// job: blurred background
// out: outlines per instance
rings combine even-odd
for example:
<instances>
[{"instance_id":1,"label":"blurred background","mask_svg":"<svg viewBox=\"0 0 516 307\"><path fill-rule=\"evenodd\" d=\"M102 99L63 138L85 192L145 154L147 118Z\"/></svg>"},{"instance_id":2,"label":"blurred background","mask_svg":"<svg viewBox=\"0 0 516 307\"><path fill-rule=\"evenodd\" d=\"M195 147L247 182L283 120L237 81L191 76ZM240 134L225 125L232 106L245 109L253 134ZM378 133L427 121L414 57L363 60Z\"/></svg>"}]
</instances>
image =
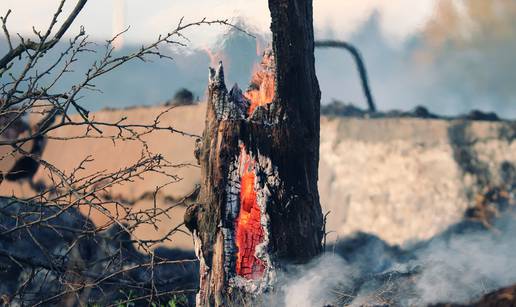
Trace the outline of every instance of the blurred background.
<instances>
[{"instance_id":1,"label":"blurred background","mask_svg":"<svg viewBox=\"0 0 516 307\"><path fill-rule=\"evenodd\" d=\"M516 48L516 2L504 0L421 0L417 1L401 0L382 1L378 0L319 0L314 2L314 19L317 39L337 39L351 42L362 52L368 69L373 94L380 110L400 109L408 110L417 105L424 105L432 112L444 115L466 113L473 109L496 112L504 118L516 118L516 88L513 83L516 66L512 58ZM124 53L156 38L159 34L175 27L183 15L186 22L199 20L204 17L211 19L227 19L252 33L256 39L234 30L219 26L204 26L188 32L187 47L168 51L175 61L157 60L153 63L132 62L98 81L96 87L104 93L90 92L83 99L83 104L92 111L107 107L115 108L139 105L153 105L168 101L179 88L189 88L199 100L204 100L208 66L222 59L226 67L228 83L238 82L245 89L255 64L269 41L269 14L266 1L220 0L178 1L156 0L151 2L134 0L89 1L68 36L77 33L81 24L100 50L105 40L122 31L128 29L116 42L118 52ZM316 50L316 57L318 78L321 86L323 104L336 100L365 107L365 102L353 61L349 55L341 50ZM9 7L14 11L9 18L11 32L31 36L33 25L41 29L47 25L58 4L56 0L1 0L0 7L2 15ZM69 74L70 86L76 76L81 76L97 55L89 54L74 65L75 74ZM4 52L8 45L0 38L0 52ZM65 10L71 10L73 3L68 2ZM209 5L210 10L198 9Z\"/></svg>"},{"instance_id":2,"label":"blurred background","mask_svg":"<svg viewBox=\"0 0 516 307\"><path fill-rule=\"evenodd\" d=\"M516 74L516 0L314 0L315 39L348 41L362 53L376 105L381 112L367 113L337 102L368 108L352 56L342 49L315 49L316 67L324 106L321 118L319 176L319 190L322 209L326 213L327 255L288 279L286 306L327 305L315 300L336 289L349 299L352 292L369 303L372 294L376 305L387 305L376 293L385 293L411 307L450 301L469 302L493 290L512 285L510 298L516 297L516 248L516 88L513 84ZM183 24L202 20L226 19L246 32L220 25L189 28L181 47L174 43L162 51L174 59L153 58L153 62L131 61L96 79L94 88L84 87L77 102L92 112L88 119L108 124L101 135L85 125L68 125L48 132L43 138L20 142L23 150L30 151L30 157L14 146L0 145L0 174L15 175L18 165L28 164L25 178L0 180L0 195L47 202L46 197L57 195L57 205L69 205L68 186L63 193L52 166L74 184L79 177L89 181L82 189L87 202L74 201L69 222L65 217L53 221L58 225L80 228L64 240L52 231L37 233L54 254L73 250L87 273L112 274L105 269L106 255L124 255L117 264L155 262L136 242L146 242L161 259L191 259L187 268L173 266L159 273L162 280L180 276L165 286L195 292L198 275L190 232L184 227L184 211L197 197L201 174L194 155L196 139L203 132L206 108L205 102L209 67L223 61L227 88L236 82L245 89L271 39L269 31L270 19L266 0L147 0L90 0L62 41L41 59L33 72L53 65L73 37L84 28L92 43L49 94L66 93L81 80L94 62L106 55L105 42L123 31L114 42L115 56L127 55L176 28L183 16ZM61 0L0 0L0 17L12 8L8 24L12 36L34 37L33 28L45 30ZM35 210L33 204L12 206L0 196L0 205L12 209L11 219L0 219L0 230L14 235L0 236L0 252L9 250L46 261L45 250L6 227L18 228L20 212ZM38 108L0 134L0 142L34 135L43 119ZM0 286L0 293L15 293L28 269L21 270L9 257L11 270L0 269ZM35 293L53 296L62 284L61 270L54 275L34 281ZM165 158L164 172L134 172L144 157ZM106 286L83 297L115 301L122 296L112 285ZM155 126L158 118L164 129L140 128L137 135L120 133L115 124ZM0 86L20 74L27 62L24 57L0 78ZM371 279L355 289L339 288L373 276L388 277L385 288ZM416 106L424 106L432 113L449 116L495 112L506 122L493 116L467 116L438 118ZM129 276L132 280L149 282L151 270L143 269ZM124 171L135 176L115 182L109 178ZM5 54L9 47L0 29L0 54ZM61 18L68 15L77 1L68 0ZM90 220L93 236L81 234ZM80 114L71 114L71 122L83 123ZM38 83L39 87L53 80L51 74ZM0 117L0 132L8 117ZM391 291L391 275L398 290ZM84 241L74 250L77 237ZM170 126L187 134L168 131ZM54 73L65 67L61 61ZM33 157L49 163L42 166ZM103 289L114 290L107 297ZM90 188L97 192L90 198Z\"/></svg>"}]
</instances>

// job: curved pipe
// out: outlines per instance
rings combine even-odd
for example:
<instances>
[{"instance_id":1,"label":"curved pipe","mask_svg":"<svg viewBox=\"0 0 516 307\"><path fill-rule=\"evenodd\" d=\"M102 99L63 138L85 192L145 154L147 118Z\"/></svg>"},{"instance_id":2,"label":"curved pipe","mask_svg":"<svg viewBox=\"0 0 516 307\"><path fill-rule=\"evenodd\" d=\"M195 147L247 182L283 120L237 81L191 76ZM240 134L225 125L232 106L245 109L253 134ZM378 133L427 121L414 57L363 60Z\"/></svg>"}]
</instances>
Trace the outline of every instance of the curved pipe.
<instances>
[{"instance_id":1,"label":"curved pipe","mask_svg":"<svg viewBox=\"0 0 516 307\"><path fill-rule=\"evenodd\" d=\"M359 73L364 93L365 94L369 110L372 112L376 112L376 106L373 98L371 92L369 85L368 77L364 62L360 53L357 48L349 43L343 41L327 40L320 41L315 41L315 48L339 48L344 49L350 52L354 59Z\"/></svg>"}]
</instances>

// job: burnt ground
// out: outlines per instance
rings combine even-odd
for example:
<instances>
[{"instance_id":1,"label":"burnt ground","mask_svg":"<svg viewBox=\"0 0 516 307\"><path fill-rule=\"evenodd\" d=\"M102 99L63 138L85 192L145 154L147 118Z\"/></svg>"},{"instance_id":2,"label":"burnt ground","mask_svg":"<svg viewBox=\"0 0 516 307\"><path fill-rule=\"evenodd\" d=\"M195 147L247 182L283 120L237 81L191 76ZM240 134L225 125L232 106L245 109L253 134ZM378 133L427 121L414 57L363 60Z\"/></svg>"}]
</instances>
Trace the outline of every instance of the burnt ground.
<instances>
[{"instance_id":1,"label":"burnt ground","mask_svg":"<svg viewBox=\"0 0 516 307\"><path fill-rule=\"evenodd\" d=\"M460 304L438 304L430 306L432 307L512 307L516 306L516 285L511 286L503 288L485 295L479 300L473 303L464 305Z\"/></svg>"},{"instance_id":2,"label":"burnt ground","mask_svg":"<svg viewBox=\"0 0 516 307\"><path fill-rule=\"evenodd\" d=\"M492 188L477 198L477 203L465 212L463 221L451 226L440 234L426 241L418 242L404 248L390 245L373 235L362 233L346 238L326 247L326 252L335 253L344 259L349 265L357 270L352 277L352 282L343 284L332 291L337 294L334 298L335 304L330 306L344 306L350 304L354 306L421 306L419 296L418 281L426 270L432 270L429 263L420 259L431 258L431 253L439 253L442 248L453 250L457 245L457 240L484 240L496 242L505 241L513 237L516 223L516 181L508 188ZM445 301L431 306L449 307L470 306L516 306L516 285L503 285L492 276L489 267L490 263L478 263L477 267L485 267L485 286L487 290L483 291L483 296L471 290L471 302L466 304L452 304ZM462 261L454 277L458 284L469 277L463 277L460 266L469 261ZM451 289L450 302L464 297L464 293L453 295L455 289ZM452 257L467 257L482 259L473 254L464 255L459 252L456 256L452 252ZM478 243L480 253L488 247ZM505 270L514 270L508 266ZM505 255L508 259L512 255ZM464 291L462 284L460 291ZM465 285L470 281L464 281ZM452 264L450 268L455 269Z\"/></svg>"},{"instance_id":3,"label":"burnt ground","mask_svg":"<svg viewBox=\"0 0 516 307\"><path fill-rule=\"evenodd\" d=\"M333 293L345 293L346 296L335 296L335 307L356 304L355 298L370 303L361 306L378 306L379 302L386 306L404 306L406 301L414 298L417 278L426 268L416 260L437 242L446 244L455 238L466 235L485 235L496 241L506 231L504 227L516 221L515 187L510 191L501 188L488 191L477 205L465 213L463 221L450 227L439 235L427 241L418 242L408 247L391 246L374 235L358 233L326 247L326 253L335 253L356 269L351 286L339 285ZM0 288L4 301L16 302L17 298L11 296L23 285L25 277L39 265L39 277L25 286L28 294L24 299L26 304L41 302L63 290L62 279L74 276L74 271L87 267L88 276L101 276L106 267L101 260L114 253L121 256L111 260L116 264L111 270L126 266L148 263L150 257L135 250L129 236L117 226L97 235L80 238L70 254L65 257L61 252L78 236L66 230L89 226L89 221L73 210L52 221L50 227L31 227L33 236L43 244L54 259L54 264L48 263L48 259L24 230L0 237ZM118 282L124 282L130 287L139 287L145 289L150 277L150 271L143 268L120 274L105 280L88 293L88 302L106 304L125 299L125 295ZM158 291L164 292L182 289L196 289L198 282L198 264L194 262L177 265L164 265L156 268ZM16 220L10 217L16 215L22 216L28 222L42 214L46 216L55 213L52 208L39 207L35 210L35 204L13 203L5 198L0 198L0 228L5 229L12 228ZM441 303L433 306L516 306L516 285L495 290L467 305ZM165 260L191 259L195 257L192 252L162 248L155 250L156 259ZM148 294L145 290L132 291L133 297ZM147 302L141 300L136 306L146 306ZM193 290L189 296L191 305L193 301ZM56 301L49 301L46 305L51 306ZM164 303L171 297L163 296ZM487 214L480 212L494 212Z\"/></svg>"},{"instance_id":4,"label":"burnt ground","mask_svg":"<svg viewBox=\"0 0 516 307\"><path fill-rule=\"evenodd\" d=\"M136 250L130 235L122 228L116 225L104 231L97 232L95 225L74 208L61 212L61 207L15 200L11 198L0 197L0 306L31 306L35 304L43 306L56 306L76 297L74 293L67 295L71 285L77 288L79 296L90 304L111 305L120 300L126 300L129 294L132 298L149 295L151 287L155 287L155 293L167 293L186 290L185 294L191 298L197 286L198 262L193 252L160 247L154 251L154 260L150 255ZM165 303L174 295L170 294L153 300ZM149 270L152 260L155 265L153 270ZM154 276L154 285L150 284L151 276ZM172 262L176 260L188 260L180 263ZM89 285L82 288L80 284Z\"/></svg>"},{"instance_id":5,"label":"burnt ground","mask_svg":"<svg viewBox=\"0 0 516 307\"><path fill-rule=\"evenodd\" d=\"M503 239L509 225L514 225L516 220L516 180L510 185L486 190L473 206L465 212L463 221L451 226L439 235L429 240L415 243L408 247L393 246L370 234L358 233L326 247L326 252L337 254L357 270L350 284L338 286L334 293L345 293L346 296L335 296L335 307L355 303L357 298L370 303L362 306L374 306L380 302L385 306L403 306L407 300L414 299L417 278L426 268L418 262L418 257L425 254L435 243L448 244L455 238L467 235L482 235L494 240ZM88 277L102 276L106 267L102 260L111 255L121 255L110 260L117 265L109 269L114 272L120 267L148 263L150 258L135 249L128 234L118 227L114 227L104 232L79 238L72 252L65 256L61 253L77 238L77 234L67 230L90 228L94 226L78 212L71 210L48 223L50 227L33 226L31 231L35 239L42 243L54 260L52 264L24 228L0 237L0 290L4 301L19 302L15 294L22 284L30 294L23 298L26 304L41 302L63 290L62 280L74 276L75 270L87 269ZM142 268L116 275L103 281L88 293L88 301L92 303L110 303L125 299L119 281L130 287L141 287L132 293L133 297L147 294L146 289L150 276L150 271ZM164 292L182 289L196 289L198 284L198 267L197 262L183 264L158 266L156 272L158 291ZM16 203L7 198L0 198L0 229L11 229L20 221L15 218L22 216L27 224L40 216L47 217L55 213L56 208L43 206L32 203ZM499 289L496 283L491 287L494 291L467 305L441 303L434 306L516 306L516 285ZM155 251L156 259L165 260L195 259L193 252L160 248ZM24 285L25 278L36 269L39 277ZM508 178L515 179L515 173L509 171ZM189 296L192 305L194 291L190 291ZM136 306L147 305L146 301L139 301ZM47 305L52 305L56 301L49 301ZM164 302L170 297L164 296Z\"/></svg>"}]
</instances>

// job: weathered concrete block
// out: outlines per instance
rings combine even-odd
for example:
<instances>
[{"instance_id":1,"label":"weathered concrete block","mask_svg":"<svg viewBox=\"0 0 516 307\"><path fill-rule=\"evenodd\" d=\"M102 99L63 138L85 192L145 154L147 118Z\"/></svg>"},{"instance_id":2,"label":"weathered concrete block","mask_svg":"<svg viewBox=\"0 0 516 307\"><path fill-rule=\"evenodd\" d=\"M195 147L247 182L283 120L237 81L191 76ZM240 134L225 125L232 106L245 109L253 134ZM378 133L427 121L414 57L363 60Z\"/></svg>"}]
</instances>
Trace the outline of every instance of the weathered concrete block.
<instances>
[{"instance_id":1,"label":"weathered concrete block","mask_svg":"<svg viewBox=\"0 0 516 307\"><path fill-rule=\"evenodd\" d=\"M472 205L474 196L487 186L501 185L507 182L506 168L516 164L516 124L507 122L489 122L453 120L383 119L323 118L321 125L320 194L323 208L331 212L328 217L327 231L336 231L328 236L329 241L356 231L372 232L393 245L421 239L427 239L463 218L466 208Z\"/></svg>"}]
</instances>

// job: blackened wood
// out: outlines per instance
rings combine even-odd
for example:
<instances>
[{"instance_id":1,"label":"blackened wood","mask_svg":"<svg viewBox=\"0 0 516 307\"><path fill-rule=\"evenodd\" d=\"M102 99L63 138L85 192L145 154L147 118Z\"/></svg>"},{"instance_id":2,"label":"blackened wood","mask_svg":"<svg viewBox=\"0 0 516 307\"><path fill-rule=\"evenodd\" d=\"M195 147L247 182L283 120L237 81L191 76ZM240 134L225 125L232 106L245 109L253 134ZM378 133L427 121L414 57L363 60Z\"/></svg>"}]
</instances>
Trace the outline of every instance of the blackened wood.
<instances>
[{"instance_id":1,"label":"blackened wood","mask_svg":"<svg viewBox=\"0 0 516 307\"><path fill-rule=\"evenodd\" d=\"M185 215L185 223L194 234L197 255L200 259L200 288L197 299L197 306L225 306L248 300L265 291L274 289L274 270L281 270L285 263L302 263L310 260L322 251L323 222L317 186L319 150L320 91L315 73L312 10L312 1L290 0L269 0L269 6L272 18L273 48L276 65L275 75L276 83L274 100L269 104L257 107L253 113L248 115L249 104L235 86L229 93L225 86L222 66L210 72L205 130L196 147L196 153L201 169L201 189L197 204L189 208ZM241 278L236 274L233 262L237 252L234 241L235 215L231 205L235 197L234 168L243 153L253 159L255 173L260 191L255 191L265 200L264 213L266 244L264 260L266 272L257 282L237 283Z\"/></svg>"},{"instance_id":2,"label":"blackened wood","mask_svg":"<svg viewBox=\"0 0 516 307\"><path fill-rule=\"evenodd\" d=\"M275 103L279 109L280 123L271 132L269 144L273 164L277 166L281 182L284 186L275 197L274 205L267 207L271 220L271 247L278 260L292 262L305 262L321 252L322 226L323 222L317 185L318 175L320 115L320 92L315 70L312 0L268 0L272 19L271 28L273 35L273 50L276 62L276 82Z\"/></svg>"}]
</instances>

